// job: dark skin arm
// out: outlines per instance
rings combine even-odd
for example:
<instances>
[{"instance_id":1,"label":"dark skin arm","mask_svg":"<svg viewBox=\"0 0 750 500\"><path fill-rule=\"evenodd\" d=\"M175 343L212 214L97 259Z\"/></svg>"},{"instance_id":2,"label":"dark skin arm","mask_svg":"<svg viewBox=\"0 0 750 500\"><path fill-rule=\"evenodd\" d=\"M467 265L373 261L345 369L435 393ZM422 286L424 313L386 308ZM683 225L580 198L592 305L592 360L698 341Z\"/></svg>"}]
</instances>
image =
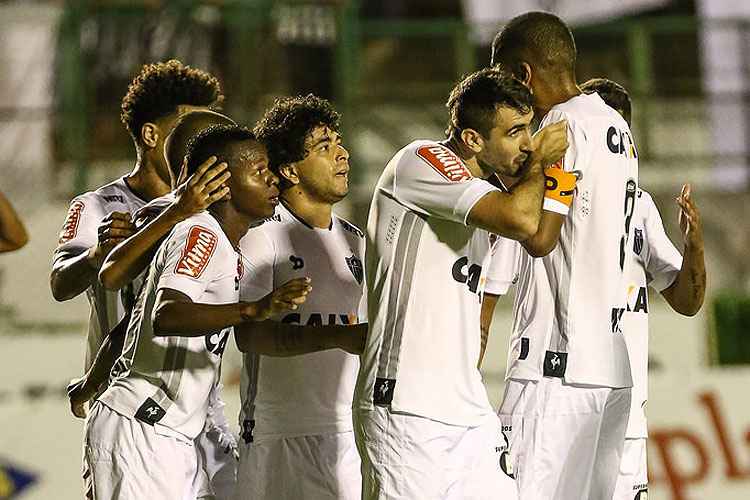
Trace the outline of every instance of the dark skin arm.
<instances>
[{"instance_id":1,"label":"dark skin arm","mask_svg":"<svg viewBox=\"0 0 750 500\"><path fill-rule=\"evenodd\" d=\"M521 242L521 244L532 257L542 257L548 255L556 246L559 240L561 229L565 220L565 216L555 212L543 210L538 230L531 238Z\"/></svg>"},{"instance_id":2,"label":"dark skin arm","mask_svg":"<svg viewBox=\"0 0 750 500\"><path fill-rule=\"evenodd\" d=\"M289 281L257 302L243 302L222 305L194 303L188 296L176 290L166 288L158 291L153 314L153 328L155 336L183 336L187 337L200 336L231 326L235 326L247 321L262 321L287 310L294 310L305 301L311 289L309 278L300 278Z\"/></svg>"},{"instance_id":3,"label":"dark skin arm","mask_svg":"<svg viewBox=\"0 0 750 500\"><path fill-rule=\"evenodd\" d=\"M75 256L62 256L54 261L50 279L50 285L54 298L58 301L64 301L74 298L96 282L98 278L98 272L106 255L117 245L135 233L135 228L128 213L112 212L102 220L98 228L98 235L97 244Z\"/></svg>"},{"instance_id":4,"label":"dark skin arm","mask_svg":"<svg viewBox=\"0 0 750 500\"><path fill-rule=\"evenodd\" d=\"M0 192L0 253L17 250L25 246L28 241L28 234L23 224L18 215L10 203L4 195Z\"/></svg>"},{"instance_id":5,"label":"dark skin arm","mask_svg":"<svg viewBox=\"0 0 750 500\"><path fill-rule=\"evenodd\" d=\"M278 357L287 357L316 352L335 348L339 348L351 354L361 354L364 348L368 327L367 323L351 325L303 326L269 321L258 323L245 323L235 328L235 338L238 348L241 352L254 353Z\"/></svg>"},{"instance_id":6,"label":"dark skin arm","mask_svg":"<svg viewBox=\"0 0 750 500\"><path fill-rule=\"evenodd\" d=\"M485 293L483 297L480 316L481 343L480 354L477 367L481 368L486 349L495 308L500 296L491 294Z\"/></svg>"},{"instance_id":7,"label":"dark skin arm","mask_svg":"<svg viewBox=\"0 0 750 500\"><path fill-rule=\"evenodd\" d=\"M162 239L178 223L208 208L211 204L225 196L230 189L224 184L230 175L224 162L214 166L217 158L212 156L184 183L176 191L176 201L136 233L118 245L107 256L99 273L99 279L105 288L112 290L118 290L129 283L144 270L150 261L156 248Z\"/></svg>"},{"instance_id":8,"label":"dark skin arm","mask_svg":"<svg viewBox=\"0 0 750 500\"><path fill-rule=\"evenodd\" d=\"M543 169L558 160L567 150L567 122L561 121L546 127L534 137L534 148L528 160L528 167L522 178L514 185L512 193L498 192L490 192L479 200L470 211L468 218L468 224L496 234L520 241L526 240L537 233L540 222L542 202L545 190L545 179Z\"/></svg>"},{"instance_id":9,"label":"dark skin arm","mask_svg":"<svg viewBox=\"0 0 750 500\"><path fill-rule=\"evenodd\" d=\"M683 186L681 194L676 200L680 208L679 220L684 242L684 250L682 266L673 284L661 292L664 298L676 312L688 316L694 316L700 309L704 301L706 285L706 275L702 226L700 214L691 196L691 186L687 184Z\"/></svg>"}]
</instances>

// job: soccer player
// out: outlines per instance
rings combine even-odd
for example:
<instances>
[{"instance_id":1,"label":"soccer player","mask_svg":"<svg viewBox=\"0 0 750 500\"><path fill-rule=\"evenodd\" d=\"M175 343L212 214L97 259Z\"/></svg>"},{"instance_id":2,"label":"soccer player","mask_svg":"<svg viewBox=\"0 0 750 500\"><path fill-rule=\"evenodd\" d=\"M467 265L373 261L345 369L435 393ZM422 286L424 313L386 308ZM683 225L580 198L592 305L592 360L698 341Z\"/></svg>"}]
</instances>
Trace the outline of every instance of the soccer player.
<instances>
[{"instance_id":1,"label":"soccer player","mask_svg":"<svg viewBox=\"0 0 750 500\"><path fill-rule=\"evenodd\" d=\"M365 233L333 212L333 206L345 197L349 190L349 154L343 146L339 130L339 115L328 101L311 95L279 99L267 110L254 131L268 149L271 168L281 180L281 202L274 216L258 227L250 230L240 243L247 267L240 294L247 300L265 295L280 283L301 276L309 276L315 285L306 302L295 311L271 318L282 323L316 326L366 323L366 311L363 307ZM256 500L342 499L359 500L361 493L360 463L352 428L352 397L359 363L356 356L340 350L327 351L283 358L245 353L242 374L240 426L243 430L238 478L237 499Z\"/></svg>"},{"instance_id":2,"label":"soccer player","mask_svg":"<svg viewBox=\"0 0 750 500\"><path fill-rule=\"evenodd\" d=\"M257 302L239 302L239 283L244 270L238 249L239 241L251 224L270 216L278 202L277 178L269 171L266 151L250 131L236 126L214 126L200 133L191 144L187 162L188 173L192 174L213 155L227 164L232 175L227 182L231 196L213 204L208 211L197 214L178 224L160 246L150 265L147 278L133 311L122 355L116 363L110 385L94 404L86 428L85 457L91 471L96 500L113 498L190 499L196 496L194 480L199 464L193 441L203 429L208 415L209 394L215 385L222 355L233 326L248 321L261 320L302 303L310 289L309 280L304 278L290 281Z\"/></svg>"},{"instance_id":3,"label":"soccer player","mask_svg":"<svg viewBox=\"0 0 750 500\"><path fill-rule=\"evenodd\" d=\"M647 467L647 424L645 408L648 397L648 318L649 306L647 285L661 293L673 310L687 316L694 316L702 305L705 293L706 276L701 218L692 198L690 185L684 185L677 201L680 209L679 220L684 244L682 256L666 235L659 212L648 192L639 189L633 219L634 231L633 244L629 246L626 257L634 261L626 280L627 292L626 311L623 315L623 332L627 343L633 379L632 398L621 463L613 500L628 500L646 498L648 486ZM617 83L607 79L591 79L580 87L586 93L596 92L611 107L619 112L630 125L631 103L627 91Z\"/></svg>"},{"instance_id":4,"label":"soccer player","mask_svg":"<svg viewBox=\"0 0 750 500\"><path fill-rule=\"evenodd\" d=\"M545 191L543 168L561 158L567 146L564 122L550 126L532 139L528 128L532 119L531 94L521 82L497 70L487 69L469 75L453 88L447 104L450 113L447 141L417 140L399 151L385 168L377 184L369 213L366 261L370 328L357 382L354 403L355 434L362 461L363 499L515 498L515 486L499 468L500 453L504 448L499 420L491 408L477 365L480 349L479 302L492 233L523 241L537 232ZM503 192L486 180L496 172L521 177L510 193Z\"/></svg>"},{"instance_id":5,"label":"soccer player","mask_svg":"<svg viewBox=\"0 0 750 500\"><path fill-rule=\"evenodd\" d=\"M25 246L28 241L28 234L22 222L15 211L13 207L1 191L0 193L0 253L15 251Z\"/></svg>"},{"instance_id":6,"label":"soccer player","mask_svg":"<svg viewBox=\"0 0 750 500\"><path fill-rule=\"evenodd\" d=\"M634 210L637 196L638 161L636 148L626 121L595 94L582 94L576 83L576 48L571 32L562 20L549 13L532 12L513 18L493 40L492 64L507 69L532 89L535 111L545 126L566 119L569 147L560 166L565 171L577 171L581 174L569 213L547 214L547 238L542 238L552 251L543 258L527 246L520 256L518 291L505 394L500 412L506 427L511 428L510 464L518 482L521 499L606 499L613 495L630 403L631 372L627 349L619 321L625 308L625 273L631 265L625 251L632 242Z\"/></svg>"}]
</instances>

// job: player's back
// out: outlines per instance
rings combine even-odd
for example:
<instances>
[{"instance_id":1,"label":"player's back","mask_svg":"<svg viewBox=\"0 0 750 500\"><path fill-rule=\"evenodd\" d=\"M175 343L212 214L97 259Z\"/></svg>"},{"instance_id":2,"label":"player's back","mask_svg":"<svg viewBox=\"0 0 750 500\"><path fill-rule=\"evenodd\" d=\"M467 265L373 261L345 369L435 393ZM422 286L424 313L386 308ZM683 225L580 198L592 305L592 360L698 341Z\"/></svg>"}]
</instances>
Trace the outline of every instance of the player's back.
<instances>
[{"instance_id":1,"label":"player's back","mask_svg":"<svg viewBox=\"0 0 750 500\"><path fill-rule=\"evenodd\" d=\"M508 371L508 378L536 379L542 376L563 377L567 382L627 388L631 383L627 349L618 323L625 303L623 268L631 264L624 257L630 236L636 194L638 169L637 154L630 130L620 115L605 104L597 94L582 94L554 107L544 118L542 126L564 119L568 121L570 145L563 163L563 169L581 171L574 202L562 228L559 243L547 257L536 259L526 255L521 261L514 330L514 338L529 338L529 352L523 360L520 352L511 353L512 364Z\"/></svg>"},{"instance_id":2,"label":"player's back","mask_svg":"<svg viewBox=\"0 0 750 500\"><path fill-rule=\"evenodd\" d=\"M370 410L374 405L390 407L391 411L409 413L456 425L473 425L491 410L477 367L480 344L479 316L481 283L485 276L482 266L489 250L489 233L465 225L469 210L484 194L496 189L484 180L473 178L464 163L446 147L433 141L415 141L398 152L386 167L375 189L368 220L366 261L368 287L369 331L355 397L355 409Z\"/></svg>"}]
</instances>

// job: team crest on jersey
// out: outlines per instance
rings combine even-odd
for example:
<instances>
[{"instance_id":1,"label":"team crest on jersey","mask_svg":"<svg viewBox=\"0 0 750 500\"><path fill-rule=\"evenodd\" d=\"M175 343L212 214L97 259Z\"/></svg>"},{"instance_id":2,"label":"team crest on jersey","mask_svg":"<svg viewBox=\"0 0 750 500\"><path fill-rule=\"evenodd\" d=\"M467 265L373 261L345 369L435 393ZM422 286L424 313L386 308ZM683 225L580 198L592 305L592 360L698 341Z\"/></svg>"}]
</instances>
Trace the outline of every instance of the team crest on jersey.
<instances>
[{"instance_id":1,"label":"team crest on jersey","mask_svg":"<svg viewBox=\"0 0 750 500\"><path fill-rule=\"evenodd\" d=\"M469 180L473 177L463 161L457 157L454 153L445 147L438 145L432 146L423 146L417 150L417 155L427 162L431 167L449 181L454 182L463 182Z\"/></svg>"},{"instance_id":2,"label":"team crest on jersey","mask_svg":"<svg viewBox=\"0 0 750 500\"><path fill-rule=\"evenodd\" d=\"M62 244L67 242L76 237L82 213L85 207L84 202L77 200L72 203L70 207L61 231L58 244Z\"/></svg>"},{"instance_id":3,"label":"team crest on jersey","mask_svg":"<svg viewBox=\"0 0 750 500\"><path fill-rule=\"evenodd\" d=\"M175 274L181 274L193 278L198 278L206 268L217 246L218 238L216 234L208 229L200 226L193 226L190 229L187 241L181 257L175 268Z\"/></svg>"},{"instance_id":4,"label":"team crest on jersey","mask_svg":"<svg viewBox=\"0 0 750 500\"><path fill-rule=\"evenodd\" d=\"M158 422L166 415L166 411L157 403L151 398L147 398L144 402L138 409L135 414L135 418L138 420L153 426L154 424Z\"/></svg>"},{"instance_id":5,"label":"team crest on jersey","mask_svg":"<svg viewBox=\"0 0 750 500\"><path fill-rule=\"evenodd\" d=\"M210 352L218 356L222 356L229 338L229 329L225 329L219 332L210 333L205 336L205 341L206 349Z\"/></svg>"},{"instance_id":6,"label":"team crest on jersey","mask_svg":"<svg viewBox=\"0 0 750 500\"><path fill-rule=\"evenodd\" d=\"M641 255L643 247L643 231L638 228L634 228L634 248L633 246L634 251L637 255Z\"/></svg>"},{"instance_id":7,"label":"team crest on jersey","mask_svg":"<svg viewBox=\"0 0 750 500\"><path fill-rule=\"evenodd\" d=\"M364 233L358 228L349 222L342 219L338 219L343 229L354 234L360 238L364 238Z\"/></svg>"},{"instance_id":8,"label":"team crest on jersey","mask_svg":"<svg viewBox=\"0 0 750 500\"><path fill-rule=\"evenodd\" d=\"M358 283L361 285L364 277L364 272L362 262L356 255L352 254L351 256L346 258L346 262L349 269L352 273Z\"/></svg>"}]
</instances>

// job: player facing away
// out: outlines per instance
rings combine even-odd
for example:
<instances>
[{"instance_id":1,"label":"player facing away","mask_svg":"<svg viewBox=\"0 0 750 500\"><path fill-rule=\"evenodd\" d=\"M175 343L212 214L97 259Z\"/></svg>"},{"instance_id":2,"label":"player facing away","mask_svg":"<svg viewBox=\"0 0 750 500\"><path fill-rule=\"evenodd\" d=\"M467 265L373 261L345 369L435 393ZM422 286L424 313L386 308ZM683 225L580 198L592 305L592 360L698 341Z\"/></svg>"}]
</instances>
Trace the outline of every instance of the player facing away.
<instances>
[{"instance_id":1,"label":"player facing away","mask_svg":"<svg viewBox=\"0 0 750 500\"><path fill-rule=\"evenodd\" d=\"M680 210L679 218L684 247L682 256L666 235L658 209L648 192L639 189L633 218L634 232L632 244L628 246L627 257L634 262L626 278L627 302L622 322L630 360L633 380L632 398L621 463L613 500L646 500L648 488L647 465L647 422L645 410L648 397L648 322L649 304L647 286L659 291L674 311L687 316L694 316L702 305L705 293L706 276L701 218L691 194L690 185L685 185L677 200ZM615 82L602 78L589 80L580 87L586 93L596 92L611 107L619 112L630 125L631 103L627 91Z\"/></svg>"},{"instance_id":2,"label":"player facing away","mask_svg":"<svg viewBox=\"0 0 750 500\"><path fill-rule=\"evenodd\" d=\"M277 178L268 170L266 151L249 130L234 126L215 126L200 133L195 139L188 154L188 172L192 173L213 154L226 163L233 176L228 180L231 196L212 205L209 210L193 216L178 224L160 246L150 265L147 278L133 311L122 355L114 367L110 385L94 404L86 426L85 457L92 474L94 499L116 498L191 499L196 497L194 478L199 464L193 441L204 427L208 411L209 394L215 384L223 352L234 324L261 319L302 302L309 289L308 280L302 279L288 283L259 301L252 303L239 302L239 284L243 270L238 248L239 240L251 224L271 215L278 200Z\"/></svg>"},{"instance_id":3,"label":"player facing away","mask_svg":"<svg viewBox=\"0 0 750 500\"><path fill-rule=\"evenodd\" d=\"M328 101L311 95L279 99L266 112L255 128L256 135L268 148L271 169L281 180L280 204L274 216L249 231L240 243L247 267L241 286L241 295L246 301L265 295L280 283L303 276L311 277L314 286L304 303L295 311L275 316L272 320L284 323L315 326L367 323L363 296L364 278L364 232L332 212L333 206L344 198L349 190L349 154L343 146L339 130L339 115ZM240 416L241 436L237 500L359 499L361 494L360 462L352 429L352 397L359 363L358 357L341 350L329 350L291 357L274 357L249 353L244 355L241 390L242 408Z\"/></svg>"},{"instance_id":4,"label":"player facing away","mask_svg":"<svg viewBox=\"0 0 750 500\"><path fill-rule=\"evenodd\" d=\"M498 467L504 445L499 421L491 407L477 365L480 348L479 309L485 262L491 246L491 233L526 240L537 232L545 190L543 168L559 159L567 147L564 122L551 126L532 139L529 130L532 114L530 92L521 82L501 72L487 68L466 77L452 91L447 104L450 115L447 141L418 140L401 149L388 163L375 188L368 221L366 264L367 274L369 331L357 383L354 402L355 435L362 460L363 499L474 499L515 498L515 485ZM486 180L496 172L522 175L511 193L503 192Z\"/></svg>"},{"instance_id":5,"label":"player facing away","mask_svg":"<svg viewBox=\"0 0 750 500\"><path fill-rule=\"evenodd\" d=\"M550 254L540 259L521 251L515 322L510 346L506 389L500 413L506 427L511 428L511 465L518 482L521 499L570 500L611 498L614 490L630 404L631 373L627 350L620 322L625 305L625 273L632 263L625 257L633 235L633 216L637 195L638 164L636 147L626 121L595 94L582 94L575 80L576 49L572 34L563 21L550 13L532 12L513 18L493 41L492 62L512 72L532 89L535 110L545 126L566 119L569 145L561 169L580 173L569 215L551 214L559 235Z\"/></svg>"}]
</instances>

